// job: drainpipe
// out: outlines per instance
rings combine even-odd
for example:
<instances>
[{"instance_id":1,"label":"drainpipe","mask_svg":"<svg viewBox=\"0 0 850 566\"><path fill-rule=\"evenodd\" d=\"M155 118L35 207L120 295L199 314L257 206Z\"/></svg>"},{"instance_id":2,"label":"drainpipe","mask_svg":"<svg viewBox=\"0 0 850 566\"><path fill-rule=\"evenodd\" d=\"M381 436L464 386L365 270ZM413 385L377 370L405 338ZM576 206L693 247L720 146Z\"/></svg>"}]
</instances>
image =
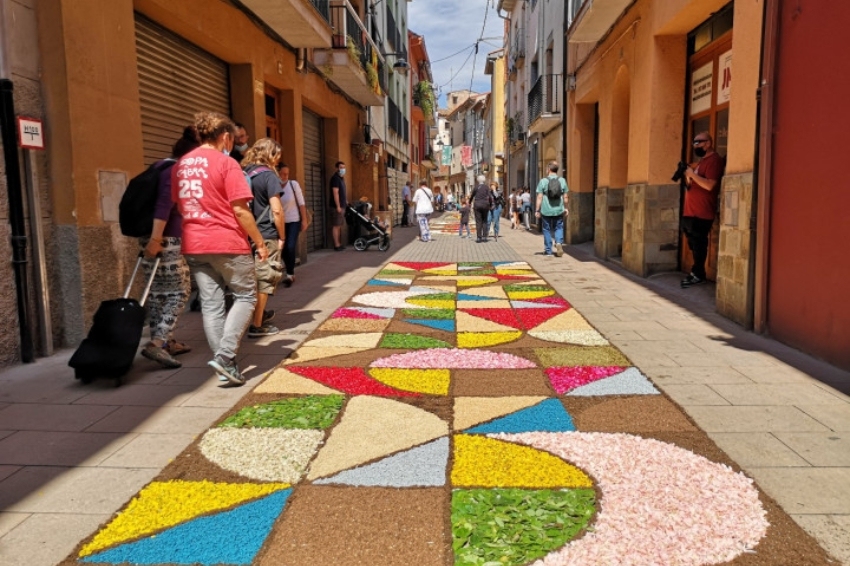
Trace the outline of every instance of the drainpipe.
<instances>
[{"instance_id":1,"label":"drainpipe","mask_svg":"<svg viewBox=\"0 0 850 566\"><path fill-rule=\"evenodd\" d=\"M753 290L754 295L753 308L753 324L755 333L764 334L767 330L767 312L770 232L771 227L769 211L771 202L773 120L776 71L776 60L778 40L778 26L781 6L779 0L767 0L764 5L761 72L761 83L758 91L759 103L757 142L757 160L754 175L756 227Z\"/></svg>"},{"instance_id":2,"label":"drainpipe","mask_svg":"<svg viewBox=\"0 0 850 566\"><path fill-rule=\"evenodd\" d=\"M21 358L24 363L34 362L33 345L30 322L27 265L27 241L22 193L20 164L17 145L16 126L13 95L13 84L11 80L0 77L0 128L2 138L9 207L9 221L11 226L12 262L15 274L15 278L21 349ZM5 75L6 69L0 69Z\"/></svg>"}]
</instances>

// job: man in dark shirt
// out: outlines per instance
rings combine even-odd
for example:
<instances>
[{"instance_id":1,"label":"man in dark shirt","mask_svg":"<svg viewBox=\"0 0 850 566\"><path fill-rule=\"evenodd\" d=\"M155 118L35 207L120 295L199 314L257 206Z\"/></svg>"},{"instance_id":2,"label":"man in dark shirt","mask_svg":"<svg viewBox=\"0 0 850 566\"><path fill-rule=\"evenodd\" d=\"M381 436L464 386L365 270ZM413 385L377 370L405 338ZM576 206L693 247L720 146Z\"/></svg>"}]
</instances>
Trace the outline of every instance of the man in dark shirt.
<instances>
[{"instance_id":1,"label":"man in dark shirt","mask_svg":"<svg viewBox=\"0 0 850 566\"><path fill-rule=\"evenodd\" d=\"M248 140L248 135L244 125L235 122L236 132L234 136L234 146L230 153L230 156L237 161L240 165L249 147Z\"/></svg>"},{"instance_id":2,"label":"man in dark shirt","mask_svg":"<svg viewBox=\"0 0 850 566\"><path fill-rule=\"evenodd\" d=\"M688 186L685 196L682 227L693 255L694 264L691 273L680 282L683 288L703 283L706 279L705 265L708 253L709 237L716 214L720 180L723 174L723 159L714 151L712 137L706 132L700 132L693 137L694 155L700 159L695 166L687 168L684 173Z\"/></svg>"},{"instance_id":3,"label":"man in dark shirt","mask_svg":"<svg viewBox=\"0 0 850 566\"><path fill-rule=\"evenodd\" d=\"M345 210L347 206L347 201L346 186L344 178L346 172L345 163L339 160L336 164L336 170L330 181L330 196L329 205L332 227L332 235L334 243L334 251L343 251L345 248L341 243L341 228L345 220Z\"/></svg>"}]
</instances>

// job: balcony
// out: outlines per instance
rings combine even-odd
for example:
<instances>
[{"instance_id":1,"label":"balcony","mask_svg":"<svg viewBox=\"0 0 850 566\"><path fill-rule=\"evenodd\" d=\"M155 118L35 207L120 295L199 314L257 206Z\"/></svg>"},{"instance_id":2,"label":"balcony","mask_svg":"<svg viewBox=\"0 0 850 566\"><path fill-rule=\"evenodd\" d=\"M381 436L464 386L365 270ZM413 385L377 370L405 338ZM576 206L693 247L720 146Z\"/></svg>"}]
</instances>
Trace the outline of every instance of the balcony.
<instances>
[{"instance_id":1,"label":"balcony","mask_svg":"<svg viewBox=\"0 0 850 566\"><path fill-rule=\"evenodd\" d=\"M510 51L511 55L511 59L517 69L523 68L526 58L525 35L525 29L520 28L515 31Z\"/></svg>"},{"instance_id":2,"label":"balcony","mask_svg":"<svg viewBox=\"0 0 850 566\"><path fill-rule=\"evenodd\" d=\"M282 37L292 46L298 48L327 48L331 46L332 31L330 21L330 0L242 0L242 4L250 10L275 32Z\"/></svg>"},{"instance_id":3,"label":"balcony","mask_svg":"<svg viewBox=\"0 0 850 566\"><path fill-rule=\"evenodd\" d=\"M313 63L335 84L346 94L363 106L383 106L385 95L384 61L378 48L370 36L348 0L331 0L330 9L330 19L333 30L331 49L316 49L313 54Z\"/></svg>"},{"instance_id":4,"label":"balcony","mask_svg":"<svg viewBox=\"0 0 850 566\"><path fill-rule=\"evenodd\" d=\"M627 7L632 4L633 0L585 0L579 4L574 5L573 21L568 31L568 42L573 43L597 43L617 21L622 15Z\"/></svg>"},{"instance_id":5,"label":"balcony","mask_svg":"<svg viewBox=\"0 0 850 566\"><path fill-rule=\"evenodd\" d=\"M562 75L558 74L540 75L528 95L529 131L533 133L547 132L562 122L563 81Z\"/></svg>"},{"instance_id":6,"label":"balcony","mask_svg":"<svg viewBox=\"0 0 850 566\"><path fill-rule=\"evenodd\" d=\"M435 112L435 99L432 84L427 81L420 81L414 86L414 90L412 98L413 104L413 111L412 118L423 122L430 126L436 125Z\"/></svg>"},{"instance_id":7,"label":"balcony","mask_svg":"<svg viewBox=\"0 0 850 566\"><path fill-rule=\"evenodd\" d=\"M523 147L525 143L527 134L525 127L524 117L522 112L517 112L515 115L507 120L506 127L508 135L508 145L513 153Z\"/></svg>"}]
</instances>

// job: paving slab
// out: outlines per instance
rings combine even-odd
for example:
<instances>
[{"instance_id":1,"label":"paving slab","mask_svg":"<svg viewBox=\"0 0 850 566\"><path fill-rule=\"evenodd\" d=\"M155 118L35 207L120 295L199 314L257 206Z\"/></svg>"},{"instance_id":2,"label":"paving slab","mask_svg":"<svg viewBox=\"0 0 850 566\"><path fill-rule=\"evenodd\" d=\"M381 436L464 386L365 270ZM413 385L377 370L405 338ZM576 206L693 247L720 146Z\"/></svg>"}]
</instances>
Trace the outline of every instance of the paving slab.
<instances>
[{"instance_id":1,"label":"paving slab","mask_svg":"<svg viewBox=\"0 0 850 566\"><path fill-rule=\"evenodd\" d=\"M35 431L20 431L0 441L0 463L27 466L96 466L126 443L128 439L120 433L51 432Z\"/></svg>"},{"instance_id":2,"label":"paving slab","mask_svg":"<svg viewBox=\"0 0 850 566\"><path fill-rule=\"evenodd\" d=\"M844 564L850 564L850 514L843 515L792 515L792 518L808 532L817 538L833 556Z\"/></svg>"},{"instance_id":3,"label":"paving slab","mask_svg":"<svg viewBox=\"0 0 850 566\"><path fill-rule=\"evenodd\" d=\"M846 406L847 402L830 392L818 387L813 383L787 383L785 384L738 384L734 385L722 384L715 384L711 387L733 405L763 405L776 406L805 404L812 405L833 405Z\"/></svg>"},{"instance_id":4,"label":"paving slab","mask_svg":"<svg viewBox=\"0 0 850 566\"><path fill-rule=\"evenodd\" d=\"M710 433L709 435L733 460L744 468L757 467L804 467L812 465L773 434L765 432L756 433L747 432L745 433Z\"/></svg>"},{"instance_id":5,"label":"paving slab","mask_svg":"<svg viewBox=\"0 0 850 566\"><path fill-rule=\"evenodd\" d=\"M812 467L790 468L767 468L749 467L746 471L751 474L762 489L777 501L789 514L842 515L846 514L850 508L850 468L816 468Z\"/></svg>"},{"instance_id":6,"label":"paving slab","mask_svg":"<svg viewBox=\"0 0 850 566\"><path fill-rule=\"evenodd\" d=\"M157 470L162 469L192 442L196 438L196 434L139 434L101 463L102 467L119 468L151 468Z\"/></svg>"},{"instance_id":7,"label":"paving slab","mask_svg":"<svg viewBox=\"0 0 850 566\"><path fill-rule=\"evenodd\" d=\"M810 416L830 429L837 432L850 432L850 405L815 405L801 404L797 407Z\"/></svg>"},{"instance_id":8,"label":"paving slab","mask_svg":"<svg viewBox=\"0 0 850 566\"><path fill-rule=\"evenodd\" d=\"M705 432L774 432L786 431L821 432L829 429L795 407L787 406L765 406L761 407L747 406L730 406L726 407L700 406L692 406L687 409L689 414Z\"/></svg>"},{"instance_id":9,"label":"paving slab","mask_svg":"<svg viewBox=\"0 0 850 566\"><path fill-rule=\"evenodd\" d=\"M192 407L188 406L173 407L169 406L152 411L149 407L126 406L119 409L88 428L85 432L116 433L151 433L155 434L174 433L194 434L209 427L221 414L221 408Z\"/></svg>"},{"instance_id":10,"label":"paving slab","mask_svg":"<svg viewBox=\"0 0 850 566\"><path fill-rule=\"evenodd\" d=\"M26 513L0 512L0 538L4 536L12 530L18 525L27 519L32 514Z\"/></svg>"},{"instance_id":11,"label":"paving slab","mask_svg":"<svg viewBox=\"0 0 850 566\"><path fill-rule=\"evenodd\" d=\"M730 403L709 386L700 384L689 384L675 385L662 382L664 391L675 401L684 407L695 405L730 405Z\"/></svg>"},{"instance_id":12,"label":"paving slab","mask_svg":"<svg viewBox=\"0 0 850 566\"><path fill-rule=\"evenodd\" d=\"M83 430L120 408L116 406L100 406L94 407L84 406L47 404L17 404L5 411L0 412L0 429L10 429L36 431L59 431L78 432Z\"/></svg>"},{"instance_id":13,"label":"paving slab","mask_svg":"<svg viewBox=\"0 0 850 566\"><path fill-rule=\"evenodd\" d=\"M40 513L32 515L3 537L0 546L0 562L5 566L20 566L53 565L62 560L73 548L79 540L109 518L110 514L74 514L72 520L67 514Z\"/></svg>"},{"instance_id":14,"label":"paving slab","mask_svg":"<svg viewBox=\"0 0 850 566\"><path fill-rule=\"evenodd\" d=\"M707 368L660 367L648 366L641 366L642 371L657 383L664 385L674 385L697 384L709 385L720 384L753 384L752 380L731 367Z\"/></svg>"},{"instance_id":15,"label":"paving slab","mask_svg":"<svg viewBox=\"0 0 850 566\"><path fill-rule=\"evenodd\" d=\"M815 433L785 432L777 432L776 437L802 457L813 466L822 467L845 467L850 468L850 434L833 432ZM850 506L846 511L850 513Z\"/></svg>"}]
</instances>

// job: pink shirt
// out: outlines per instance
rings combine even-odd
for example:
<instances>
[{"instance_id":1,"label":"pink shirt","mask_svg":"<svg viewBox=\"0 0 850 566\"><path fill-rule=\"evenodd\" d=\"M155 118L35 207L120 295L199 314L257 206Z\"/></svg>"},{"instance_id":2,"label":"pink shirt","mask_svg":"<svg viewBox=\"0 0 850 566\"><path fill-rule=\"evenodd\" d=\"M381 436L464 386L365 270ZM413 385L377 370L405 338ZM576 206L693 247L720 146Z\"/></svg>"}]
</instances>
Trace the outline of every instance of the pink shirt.
<instances>
[{"instance_id":1,"label":"pink shirt","mask_svg":"<svg viewBox=\"0 0 850 566\"><path fill-rule=\"evenodd\" d=\"M183 156L172 169L172 199L176 202L183 219L183 231L182 250L183 254L251 254L247 235L236 220L231 205L233 201L252 198L252 193L237 162L216 149L200 147Z\"/></svg>"}]
</instances>

